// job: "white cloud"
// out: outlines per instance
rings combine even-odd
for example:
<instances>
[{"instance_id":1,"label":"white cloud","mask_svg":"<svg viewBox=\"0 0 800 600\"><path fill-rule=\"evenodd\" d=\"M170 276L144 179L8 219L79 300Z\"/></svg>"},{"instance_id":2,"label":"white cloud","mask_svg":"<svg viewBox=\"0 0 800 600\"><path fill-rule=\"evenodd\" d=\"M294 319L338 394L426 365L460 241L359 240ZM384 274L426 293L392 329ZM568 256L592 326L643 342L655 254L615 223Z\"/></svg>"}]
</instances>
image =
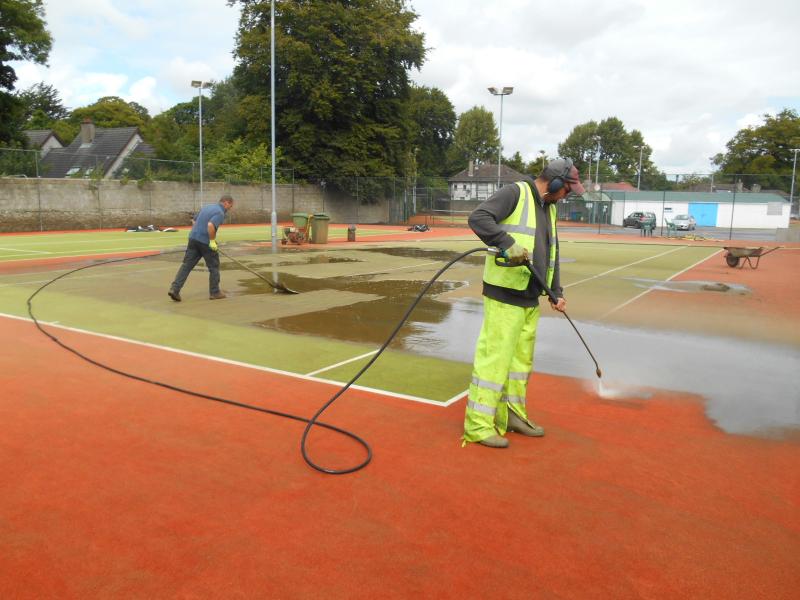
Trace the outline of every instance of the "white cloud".
<instances>
[{"instance_id":1,"label":"white cloud","mask_svg":"<svg viewBox=\"0 0 800 600\"><path fill-rule=\"evenodd\" d=\"M787 58L798 53L796 25L800 20L800 3L783 0L763 0L755 12L750 2L709 0L701 4L688 0L661 3L645 0L596 1L578 0L562 7L568 18L558 20L555 7L545 2L486 3L481 0L462 0L456 9L437 0L413 0L430 50L427 63L414 79L420 83L445 90L459 113L480 104L499 114L499 102L486 92L487 85L513 85L516 92L504 100L503 141L505 155L518 150L530 161L542 147L551 155L576 124L616 116L630 129L639 129L654 150L653 158L661 169L702 173L710 168L708 158L720 151L743 123L761 122L767 98L779 96L797 102L800 97L800 65Z\"/></svg>"},{"instance_id":2,"label":"white cloud","mask_svg":"<svg viewBox=\"0 0 800 600\"><path fill-rule=\"evenodd\" d=\"M785 106L800 107L800 68L797 24L800 20L800 3L790 0L760 0L756 10L750 0L670 0L579 0L555 5L541 0L460 0L456 4L435 0L411 0L420 17L414 26L425 33L429 57L421 72L411 74L416 82L444 90L459 113L481 104L499 117L499 99L488 94L488 86L514 86L514 93L503 102L503 145L506 156L518 151L529 161L543 148L551 156L576 124L617 116L629 130L639 129L654 150L653 159L662 170L700 173L710 168L708 157L718 153L740 127L761 123L765 111L773 114ZM75 108L111 94L142 103L153 115L195 95L189 83L192 79L219 80L231 75L239 8L218 0L45 0L47 24L55 39L49 69L23 63L16 66L22 88L44 80L58 89L66 106Z\"/></svg>"}]
</instances>

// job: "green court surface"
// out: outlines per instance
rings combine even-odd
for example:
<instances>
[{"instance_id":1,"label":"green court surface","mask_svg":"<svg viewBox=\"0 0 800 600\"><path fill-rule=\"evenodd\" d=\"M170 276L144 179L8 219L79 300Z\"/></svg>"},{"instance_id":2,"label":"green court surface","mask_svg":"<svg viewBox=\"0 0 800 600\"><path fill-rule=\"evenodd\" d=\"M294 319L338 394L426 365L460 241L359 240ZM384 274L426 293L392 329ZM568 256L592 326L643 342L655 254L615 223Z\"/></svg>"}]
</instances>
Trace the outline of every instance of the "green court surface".
<instances>
[{"instance_id":1,"label":"green court surface","mask_svg":"<svg viewBox=\"0 0 800 600\"><path fill-rule=\"evenodd\" d=\"M128 232L120 230L108 231L74 232L34 234L0 234L0 262L77 256L87 256L114 253L135 252L185 246L189 229L184 228L174 232ZM257 241L270 243L271 239L270 225L259 225L225 226L220 232L219 242ZM403 233L403 232L365 226L359 228L357 232L359 239ZM347 240L347 225L329 225L328 242L337 242ZM277 230L279 240L281 235L281 227Z\"/></svg>"},{"instance_id":2,"label":"green court surface","mask_svg":"<svg viewBox=\"0 0 800 600\"><path fill-rule=\"evenodd\" d=\"M293 247L271 255L264 227L228 227L221 231L222 248L242 263L269 278L275 277L302 293L296 295L278 294L252 273L223 258L222 286L230 296L223 301L208 301L207 274L199 264L183 291L184 302L172 303L165 294L180 262L187 232L167 233L102 232L0 236L0 312L27 318L26 300L37 288L72 269L97 264L92 255L164 250L165 254L82 269L46 287L34 300L35 315L42 322L247 364L333 382L345 382L362 367L394 327L406 304L391 292L396 288L415 294L451 257L480 245L476 240L427 238L425 242L378 242L340 247ZM567 241L561 243L562 275L572 319L596 320L643 293L642 280L665 281L717 252L718 248ZM443 356L420 355L392 345L357 383L362 387L442 404L459 396L466 388L472 365ZM481 255L456 264L439 279L444 282L428 303L452 305L457 298L480 306ZM263 324L306 318L311 322L347 318L357 327L369 315L367 342L339 336L333 324L327 336L315 331L284 331ZM47 259L84 256L46 266L39 261L21 264L21 259ZM330 241L344 240L347 226L331 227ZM373 230L359 228L359 240L368 240ZM136 364L116 366L136 373ZM386 229L374 229L374 236L387 235Z\"/></svg>"}]
</instances>

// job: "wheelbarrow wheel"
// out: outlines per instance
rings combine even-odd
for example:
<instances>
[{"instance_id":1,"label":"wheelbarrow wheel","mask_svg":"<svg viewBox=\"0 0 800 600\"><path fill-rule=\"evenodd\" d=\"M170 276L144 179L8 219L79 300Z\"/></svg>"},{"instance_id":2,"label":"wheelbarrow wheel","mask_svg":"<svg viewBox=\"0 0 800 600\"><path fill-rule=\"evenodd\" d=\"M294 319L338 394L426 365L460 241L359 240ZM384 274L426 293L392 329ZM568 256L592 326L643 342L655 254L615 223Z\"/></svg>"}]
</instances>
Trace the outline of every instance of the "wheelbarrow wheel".
<instances>
[{"instance_id":1,"label":"wheelbarrow wheel","mask_svg":"<svg viewBox=\"0 0 800 600\"><path fill-rule=\"evenodd\" d=\"M729 267L737 267L741 259L730 254L726 254L726 262Z\"/></svg>"}]
</instances>

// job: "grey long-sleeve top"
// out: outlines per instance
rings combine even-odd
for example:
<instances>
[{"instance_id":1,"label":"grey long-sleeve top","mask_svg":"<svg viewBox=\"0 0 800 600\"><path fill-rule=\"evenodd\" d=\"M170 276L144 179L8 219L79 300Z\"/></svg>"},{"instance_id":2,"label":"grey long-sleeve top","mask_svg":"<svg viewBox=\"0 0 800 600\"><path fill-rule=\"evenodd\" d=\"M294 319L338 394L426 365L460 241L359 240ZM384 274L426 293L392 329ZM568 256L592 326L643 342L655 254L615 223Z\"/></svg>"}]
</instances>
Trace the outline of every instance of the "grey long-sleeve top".
<instances>
[{"instance_id":1,"label":"grey long-sleeve top","mask_svg":"<svg viewBox=\"0 0 800 600\"><path fill-rule=\"evenodd\" d=\"M520 197L520 187L512 183L503 187L476 208L469 217L468 224L486 246L496 246L506 251L515 243L513 237L501 229L498 223L512 214ZM526 178L534 196L536 211L536 232L533 256L533 264L538 274L545 279L549 260L550 246L558 241L554 239L547 207L540 198L532 179ZM483 295L498 301L518 306L527 307L537 306L543 290L532 276L528 288L524 290L514 290L497 286L483 282ZM554 276L551 288L557 297L563 297L563 290L560 284L559 250L557 244Z\"/></svg>"}]
</instances>

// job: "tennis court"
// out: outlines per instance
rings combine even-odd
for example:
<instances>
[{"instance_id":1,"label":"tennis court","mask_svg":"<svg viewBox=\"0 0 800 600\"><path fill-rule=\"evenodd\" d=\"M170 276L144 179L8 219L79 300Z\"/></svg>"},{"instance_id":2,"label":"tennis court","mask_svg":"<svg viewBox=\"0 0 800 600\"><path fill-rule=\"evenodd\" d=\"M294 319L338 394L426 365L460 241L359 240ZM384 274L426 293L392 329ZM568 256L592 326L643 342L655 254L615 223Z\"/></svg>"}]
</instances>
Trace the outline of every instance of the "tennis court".
<instances>
[{"instance_id":1,"label":"tennis court","mask_svg":"<svg viewBox=\"0 0 800 600\"><path fill-rule=\"evenodd\" d=\"M346 242L347 226L332 225L327 245L292 246L272 255L266 226L225 227L220 236L222 249L242 265L223 259L224 302L209 302L206 271L196 268L176 304L165 295L182 256L187 233L91 232L0 236L0 327L9 343L2 350L6 395L0 405L6 432L2 465L4 488L11 490L0 503L5 565L0 568L0 588L9 597L222 597L455 597L494 593L498 568L525 586L503 590L502 597L756 596L788 599L800 583L794 560L800 548L798 477L800 407L790 369L800 358L800 283L800 248L781 248L757 270L729 269L717 244L611 239L579 233L562 234L561 271L570 314L591 344L615 395L599 398L590 359L558 314L545 307L529 401L535 418L549 431L543 440L514 438L508 453L460 444L463 401L482 312L480 290L483 252L472 253L443 273L375 364L320 418L368 439L375 457L365 469L336 478L309 469L297 449L304 424L209 402L99 369L43 337L28 319L28 298L49 282L31 301L35 316L51 334L98 362L146 378L308 418L372 357L429 279L453 258L481 245L468 230L451 227L416 233L403 227L359 226L357 242ZM344 437L315 427L308 443L315 461L341 469L363 459L363 449ZM276 292L252 270L299 292L293 295Z\"/></svg>"}]
</instances>

